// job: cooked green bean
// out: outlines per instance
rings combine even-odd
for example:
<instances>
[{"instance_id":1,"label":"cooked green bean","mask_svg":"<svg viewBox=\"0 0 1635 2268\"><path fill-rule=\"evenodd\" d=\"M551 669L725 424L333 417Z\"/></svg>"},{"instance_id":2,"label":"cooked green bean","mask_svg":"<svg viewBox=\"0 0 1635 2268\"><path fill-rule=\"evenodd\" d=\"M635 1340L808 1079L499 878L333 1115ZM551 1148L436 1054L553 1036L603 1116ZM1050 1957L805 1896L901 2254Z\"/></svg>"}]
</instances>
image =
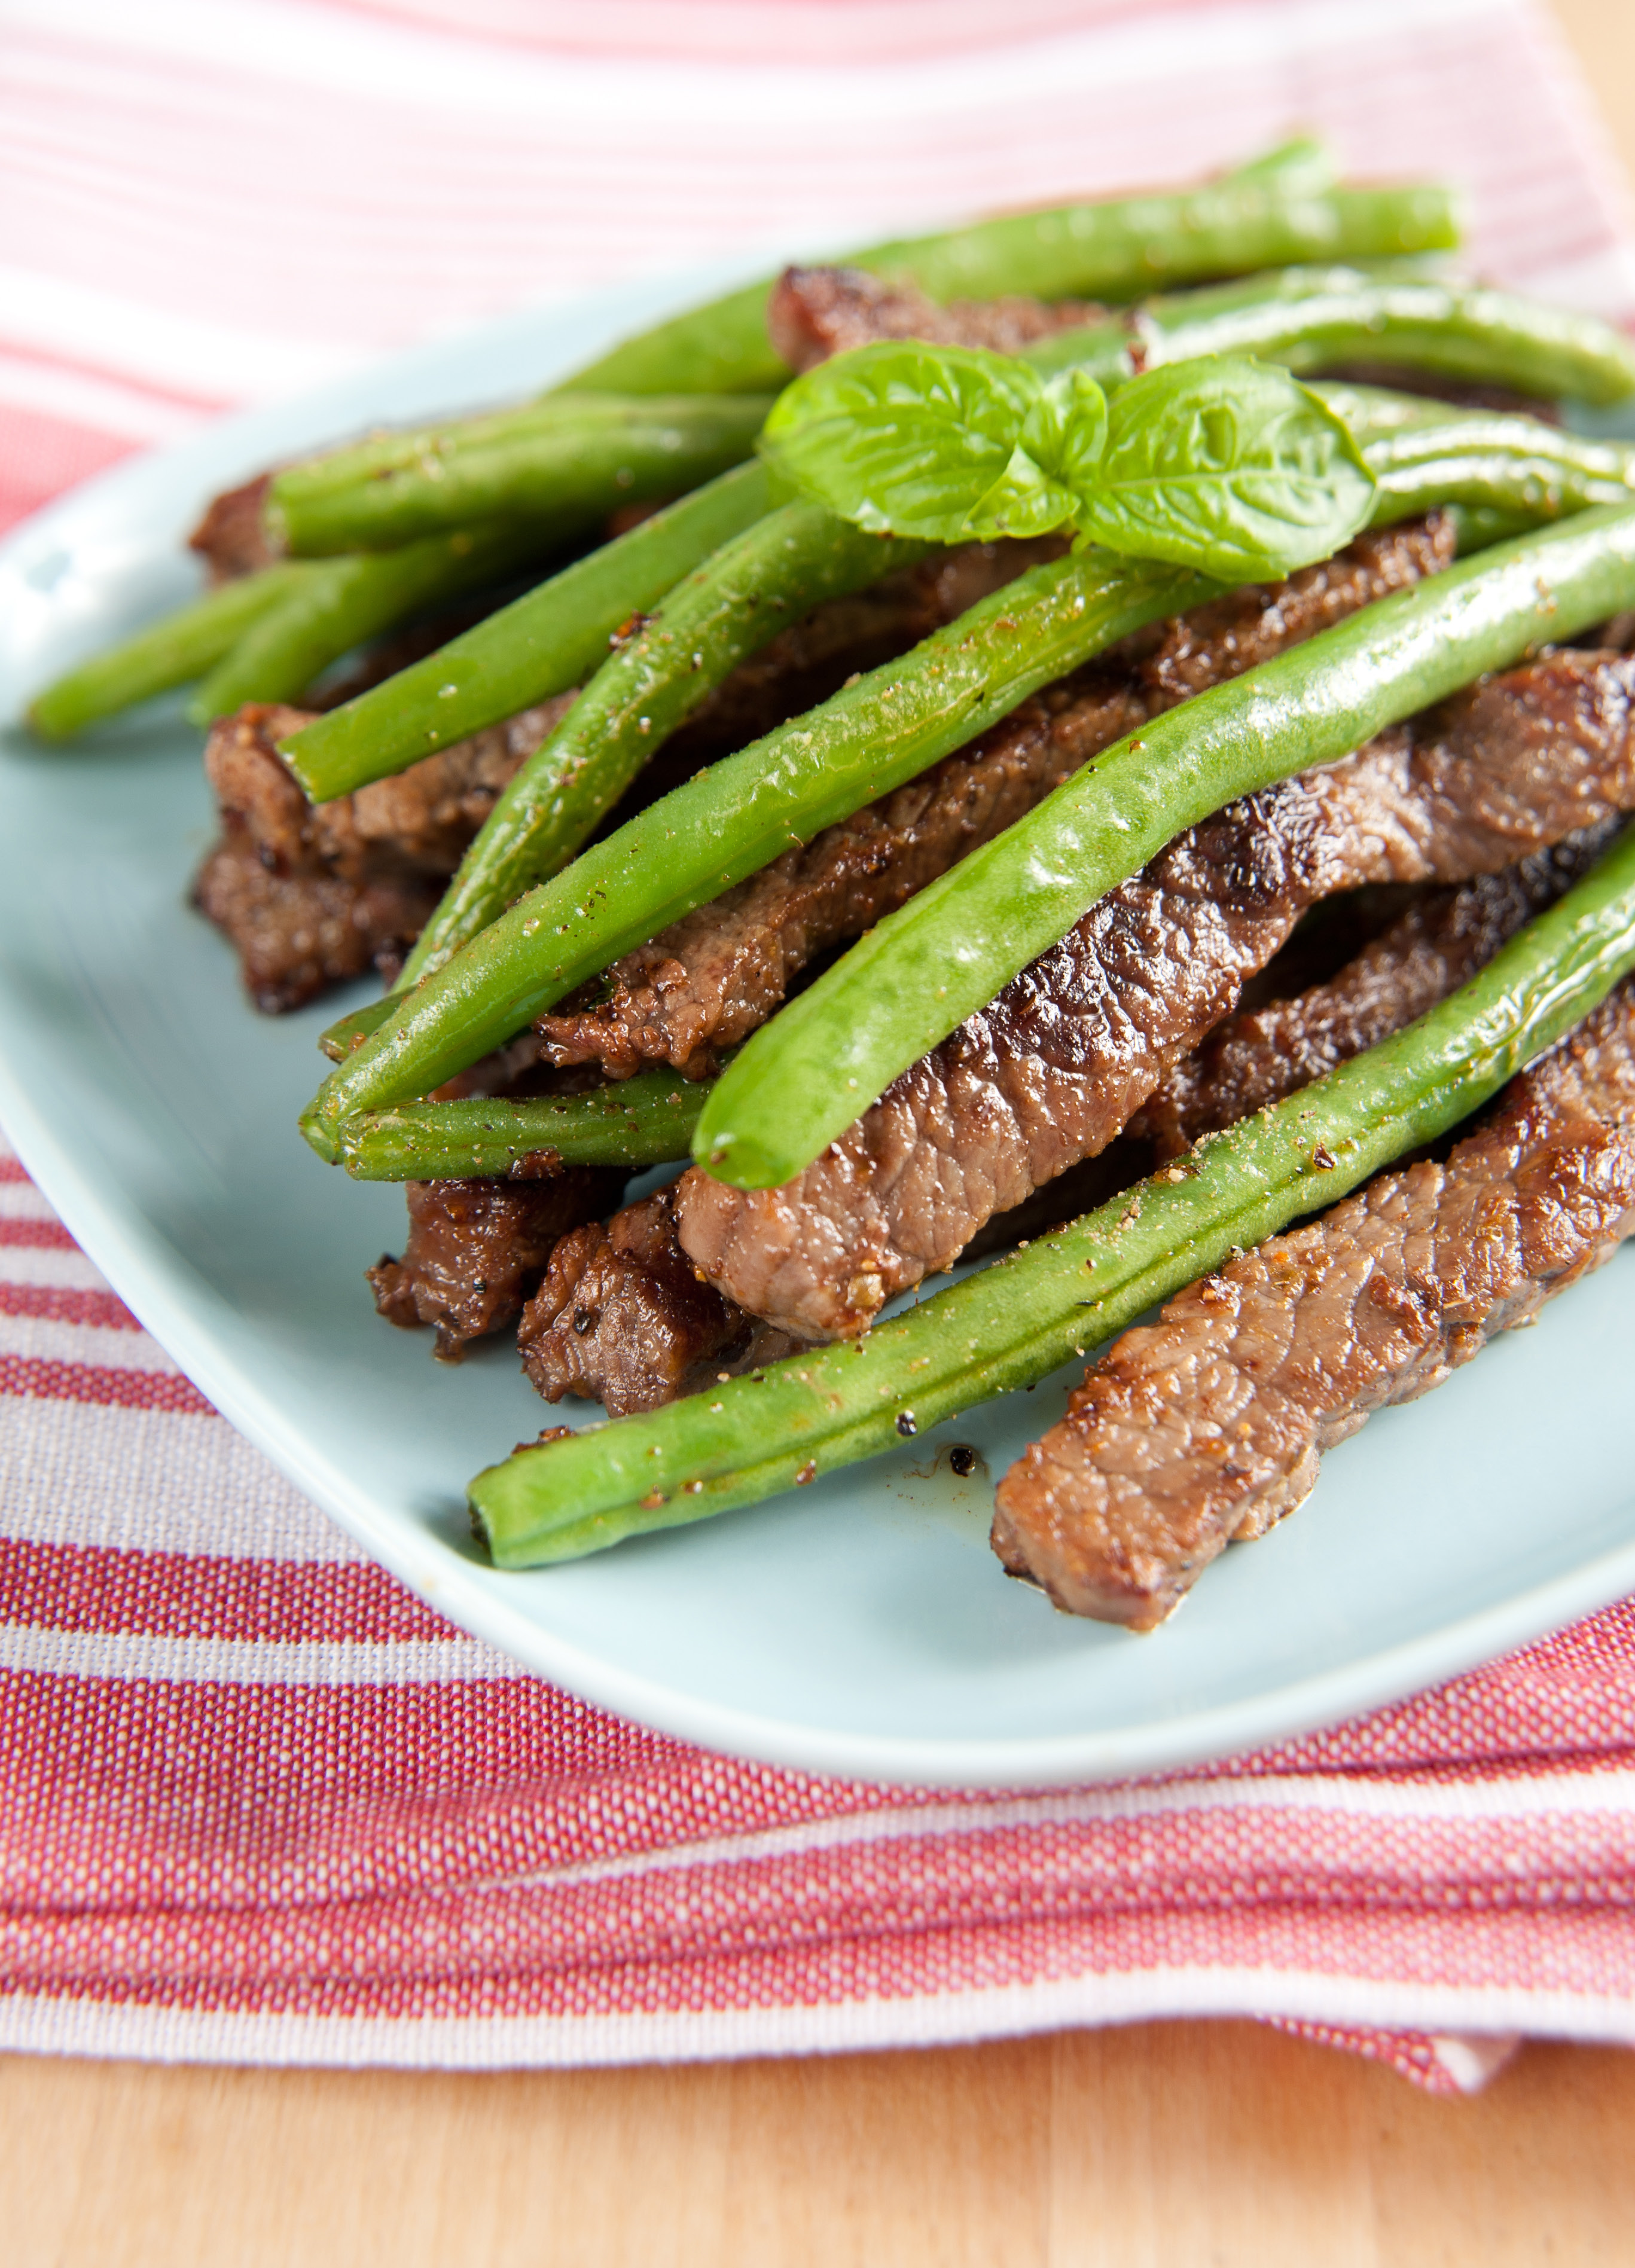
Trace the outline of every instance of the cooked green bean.
<instances>
[{"instance_id":1,"label":"cooked green bean","mask_svg":"<svg viewBox=\"0 0 1635 2268\"><path fill-rule=\"evenodd\" d=\"M961 710L953 697L954 681L967 685L961 698L997 698L998 713L1042 681L1013 674L1027 653L1030 602L1057 590L1057 570L1040 570L1024 578L905 659L756 745L677 796L669 796L595 855L620 861L618 893L608 899L607 864L571 871L557 896L583 881L594 910L607 913L609 935L615 904L633 945L638 859L674 814L703 897L727 887L717 854L718 844L737 840L746 808L746 787L765 769L781 783L777 831L764 836L769 858L842 815L899 781L968 739L997 709ZM1552 494L1565 499L1573 479L1604 480L1626 457L1618 446L1570 440L1523 416L1506 420L1411 401L1369 387L1327 387L1327 394L1365 444L1371 466L1378 451L1388 478L1378 516L1390 520L1437 504L1446 492L1431 441L1437 434L1468 495L1502 499L1530 520L1541 504L1540 462L1551 466ZM324 1047L337 1063L398 1013L391 1003L373 1003L324 1034ZM648 935L671 920L671 891L681 853L668 845L652 863L645 886L655 910ZM1010 632L977 654L974 676L945 678L962 625L979 631L983 622ZM1066 586L1080 587L1103 607L1121 571L1105 560L1076 586L1077 566L1066 569ZM536 911L533 904L509 929L507 985L519 981L525 949L517 929ZM901 734L908 769L881 767L884 747ZM835 811L836 789L854 782L858 802ZM919 740L924 703L937 723L937 738ZM595 950L580 913L563 930L586 937L586 950ZM1175 606L1189 606L1185 579L1167 589ZM549 935L563 931L563 911L548 909ZM770 808L765 790L750 784L748 798ZM1056 666L1073 666L1096 648L1092 644ZM606 961L628 949L628 944L609 944ZM1480 540L1494 540L1499 531L1488 526ZM405 982L417 976L418 961L411 961ZM900 695L905 680L912 688L906 704ZM1193 585L1194 594L1206 594L1212 585ZM529 1013L543 1013L541 995ZM1087 625L1095 638L1100 614ZM1414 436L1427 438L1423 454ZM1129 590L1143 590L1140 575Z\"/></svg>"},{"instance_id":2,"label":"cooked green bean","mask_svg":"<svg viewBox=\"0 0 1635 2268\"><path fill-rule=\"evenodd\" d=\"M437 602L501 581L546 550L551 535L537 526L500 522L425 540L394 551L358 554L313 563L272 608L259 615L200 688L188 711L195 723L206 724L248 702L296 701L329 665L359 644Z\"/></svg>"},{"instance_id":3,"label":"cooked green bean","mask_svg":"<svg viewBox=\"0 0 1635 2268\"><path fill-rule=\"evenodd\" d=\"M637 1534L704 1519L881 1453L1001 1393L1036 1383L1225 1259L1344 1194L1396 1157L1448 1130L1589 1012L1635 963L1635 828L1627 829L1588 878L1512 939L1473 981L1412 1025L1315 1083L1197 1147L1175 1167L849 1344L811 1350L662 1409L520 1451L472 1482L469 1502L497 1564L509 1569L582 1557Z\"/></svg>"},{"instance_id":4,"label":"cooked green bean","mask_svg":"<svg viewBox=\"0 0 1635 2268\"><path fill-rule=\"evenodd\" d=\"M748 456L771 397L733 395L629 400L578 396L537 402L488 418L378 438L287 468L273 478L265 514L269 532L295 555L320 555L387 548L491 517L551 514L582 526L628 502L687 492Z\"/></svg>"},{"instance_id":5,"label":"cooked green bean","mask_svg":"<svg viewBox=\"0 0 1635 2268\"><path fill-rule=\"evenodd\" d=\"M338 1160L355 1179L384 1182L509 1175L520 1162L548 1152L562 1163L622 1166L634 1171L684 1157L707 1087L661 1069L579 1095L519 1100L476 1099L412 1104L349 1117L337 1129Z\"/></svg>"},{"instance_id":6,"label":"cooked green bean","mask_svg":"<svg viewBox=\"0 0 1635 2268\"><path fill-rule=\"evenodd\" d=\"M95 721L199 678L225 657L256 622L289 598L318 571L306 563L284 563L214 588L83 663L52 683L28 706L27 721L38 734L50 740L64 740Z\"/></svg>"},{"instance_id":7,"label":"cooked green bean","mask_svg":"<svg viewBox=\"0 0 1635 2268\"><path fill-rule=\"evenodd\" d=\"M1446 280L1402 267L1370 270L1348 267L1300 268L1148 302L1128 316L1057 334L1029 347L1027 358L1042 371L1085 368L1104 384L1116 384L1140 369L1212 354L1248 354L1305 372L1353 360L1410 367L1459 379L1492 382L1541 398L1573 397L1598 405L1621 400L1635 390L1635 343L1606 323L1485 287Z\"/></svg>"},{"instance_id":8,"label":"cooked green bean","mask_svg":"<svg viewBox=\"0 0 1635 2268\"><path fill-rule=\"evenodd\" d=\"M564 865L658 747L742 659L820 601L858 589L927 555L932 546L866 534L815 505L792 502L761 519L674 589L644 625L608 659L557 729L507 784L405 965L398 990L405 990L437 968L523 893Z\"/></svg>"},{"instance_id":9,"label":"cooked green bean","mask_svg":"<svg viewBox=\"0 0 1635 2268\"><path fill-rule=\"evenodd\" d=\"M1452 248L1459 237L1448 192L1434 186L1352 190L1310 187L1300 176L1309 154L1281 176L1245 174L1189 190L1006 216L945 233L884 244L840 256L842 264L915 282L934 299L1027 291L1048 298L1128 299L1161 284L1182 284L1298 261L1390 257ZM603 390L630 394L776 388L790 375L766 336L769 278L672 319L616 347L564 384L558 393Z\"/></svg>"},{"instance_id":10,"label":"cooked green bean","mask_svg":"<svg viewBox=\"0 0 1635 2268\"><path fill-rule=\"evenodd\" d=\"M340 1063L302 1124L313 1145L329 1155L340 1116L421 1096L503 1042L599 969L674 919L917 773L1006 713L1028 693L1138 628L1218 594L1219 586L1176 569L1086 553L1035 567L914 649L666 796L510 908L414 990L399 996L387 1018Z\"/></svg>"},{"instance_id":11,"label":"cooked green bean","mask_svg":"<svg viewBox=\"0 0 1635 2268\"><path fill-rule=\"evenodd\" d=\"M1365 454L1380 491L1370 524L1383 525L1425 512L1432 503L1483 508L1545 522L1594 505L1624 501L1635 493L1635 445L1587 438L1526 416L1460 410L1381 434L1366 443ZM1363 390L1318 384L1312 388L1344 417L1359 414L1353 405Z\"/></svg>"},{"instance_id":12,"label":"cooked green bean","mask_svg":"<svg viewBox=\"0 0 1635 2268\"><path fill-rule=\"evenodd\" d=\"M1536 642L1564 639L1635 602L1635 504L1598 508L1462 562L1432 579L1380 600L1300 645L1157 717L1099 755L1003 835L979 848L874 929L749 1041L719 1081L695 1131L695 1156L711 1174L740 1188L776 1187L798 1174L905 1069L994 998L1017 972L1062 937L1096 900L1145 865L1175 835L1240 797L1348 754L1380 731L1489 671L1511 666Z\"/></svg>"},{"instance_id":13,"label":"cooked green bean","mask_svg":"<svg viewBox=\"0 0 1635 2268\"><path fill-rule=\"evenodd\" d=\"M733 469L570 566L418 662L319 718L279 745L292 771L314 801L341 796L588 679L604 663L618 631L648 611L704 559L763 515L769 504L769 476L757 461Z\"/></svg>"}]
</instances>

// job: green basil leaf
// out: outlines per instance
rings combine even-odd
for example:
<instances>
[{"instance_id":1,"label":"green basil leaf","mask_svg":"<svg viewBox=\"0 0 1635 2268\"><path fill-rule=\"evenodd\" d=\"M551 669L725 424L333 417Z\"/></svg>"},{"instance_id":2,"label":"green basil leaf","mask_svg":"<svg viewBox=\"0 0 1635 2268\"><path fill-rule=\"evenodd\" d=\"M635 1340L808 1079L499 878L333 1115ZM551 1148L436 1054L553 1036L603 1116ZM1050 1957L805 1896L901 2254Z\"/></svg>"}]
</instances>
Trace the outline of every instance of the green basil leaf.
<instances>
[{"instance_id":1,"label":"green basil leaf","mask_svg":"<svg viewBox=\"0 0 1635 2268\"><path fill-rule=\"evenodd\" d=\"M1372 507L1375 484L1346 427L1330 409L1285 371L1241 357L1220 357L1162 365L1125 384L1111 399L1105 447L1087 482L1080 485L1077 522L1082 538L1128 556L1175 562L1222 580L1272 579L1333 553L1359 531Z\"/></svg>"},{"instance_id":2,"label":"green basil leaf","mask_svg":"<svg viewBox=\"0 0 1635 2268\"><path fill-rule=\"evenodd\" d=\"M762 433L761 449L774 471L851 522L870 530L946 542L1003 534L1032 534L1062 524L1074 512L1074 495L1053 479L1019 446L1030 413L1044 396L1043 382L1029 365L980 350L882 341L836 357L798 378L779 398Z\"/></svg>"},{"instance_id":3,"label":"green basil leaf","mask_svg":"<svg viewBox=\"0 0 1635 2268\"><path fill-rule=\"evenodd\" d=\"M1108 399L1102 386L1086 371L1070 367L1045 384L1040 401L1031 409L1022 432L1022 446L1051 476L1080 493L1094 486L1105 450L1108 427Z\"/></svg>"}]
</instances>

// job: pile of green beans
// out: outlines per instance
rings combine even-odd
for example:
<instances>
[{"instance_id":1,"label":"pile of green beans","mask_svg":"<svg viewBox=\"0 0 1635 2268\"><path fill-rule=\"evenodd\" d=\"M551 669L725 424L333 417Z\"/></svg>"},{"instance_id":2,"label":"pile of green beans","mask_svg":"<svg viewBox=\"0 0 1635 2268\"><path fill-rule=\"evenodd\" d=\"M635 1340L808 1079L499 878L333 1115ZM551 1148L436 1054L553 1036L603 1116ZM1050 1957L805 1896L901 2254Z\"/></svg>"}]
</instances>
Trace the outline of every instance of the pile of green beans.
<instances>
[{"instance_id":1,"label":"pile of green beans","mask_svg":"<svg viewBox=\"0 0 1635 2268\"><path fill-rule=\"evenodd\" d=\"M310 563L291 562L271 566L210 591L65 674L33 700L26 712L30 727L43 740L63 740L99 720L203 676L226 658L252 628L287 602L321 570Z\"/></svg>"},{"instance_id":2,"label":"pile of green beans","mask_svg":"<svg viewBox=\"0 0 1635 2268\"><path fill-rule=\"evenodd\" d=\"M610 645L704 560L763 516L770 505L768 475L758 462L733 469L562 571L425 658L319 718L279 745L293 773L314 802L342 796L592 677L608 659Z\"/></svg>"},{"instance_id":3,"label":"pile of green beans","mask_svg":"<svg viewBox=\"0 0 1635 2268\"><path fill-rule=\"evenodd\" d=\"M1586 880L1514 937L1470 983L1414 1024L1309 1086L1196 1147L1181 1164L873 1329L861 1342L812 1350L661 1409L521 1451L476 1476L468 1491L475 1519L498 1566L513 1569L578 1557L641 1533L685 1524L760 1499L894 1447L999 1394L1036 1383L1225 1259L1344 1194L1388 1162L1450 1129L1588 1012L1635 964L1635 828L1630 828Z\"/></svg>"},{"instance_id":4,"label":"pile of green beans","mask_svg":"<svg viewBox=\"0 0 1635 2268\"><path fill-rule=\"evenodd\" d=\"M1251 351L1303 368L1355 356L1485 376L1531 391L1607 401L1635 388L1635 350L1610 328L1496 293L1419 278L1345 269L1285 271L1149 306L1138 316L1144 351L1150 362L1219 352ZM482 677L453 674L437 682L431 660L400 694L394 680L361 702L344 725L326 721L286 750L299 764L307 752L347 745L344 763L316 771L331 793L339 777L377 777L425 754L445 684L455 683L461 729L473 732L573 681L554 679L548 640L530 668L536 624L549 617L552 601L541 591L504 617L471 635L482 658ZM1110 387L1132 373L1129 321L1083 328L1035 343L1024 357L1049 371L1084 361ZM1558 457L1538 439L1540 503L1534 516L1573 506L1567 489L1553 507L1548 502L1553 464L1588 470L1582 444L1565 439ZM1473 429L1466 445L1470 453L1514 453L1521 443L1496 427L1486 441ZM631 598L627 613L652 604L652 598ZM1449 488L1447 501L1477 501ZM1401 461L1403 475L1418 461L1407 453ZM453 712L441 719L446 745ZM1403 482L1403 496L1422 492Z\"/></svg>"},{"instance_id":5,"label":"pile of green beans","mask_svg":"<svg viewBox=\"0 0 1635 2268\"><path fill-rule=\"evenodd\" d=\"M340 1161L354 1179L387 1182L509 1175L522 1161L547 1152L563 1165L622 1166L633 1172L684 1156L708 1086L687 1082L673 1071L660 1069L581 1095L519 1100L482 1099L412 1103L392 1110L358 1114L342 1122L335 1136Z\"/></svg>"},{"instance_id":6,"label":"pile of green beans","mask_svg":"<svg viewBox=\"0 0 1635 2268\"><path fill-rule=\"evenodd\" d=\"M421 1095L514 1034L578 983L686 912L948 754L1034 690L1143 624L1215 595L1215 586L1179 571L1085 554L1034 569L911 652L662 799L556 877L508 907L422 984L335 1027L328 1041L341 1064L303 1123L325 1154L338 1116ZM1359 438L1374 403L1394 469L1381 510L1391 519L1438 502L1441 488L1437 454L1410 463L1414 435L1461 432L1458 412L1402 412L1389 397L1349 388ZM1485 440L1479 464L1484 499L1537 495L1536 452L1569 455L1566 436L1545 442L1533 420L1510 419L1512 455L1498 446L1495 420L1472 421ZM825 1067L791 1123L803 1127L825 1108L846 1123L887 1082L867 1088L843 1049ZM858 947L750 1043L762 1055L815 998L828 1003L864 947ZM740 1065L711 1106L711 1134L748 1080ZM1609 477L1618 456L1590 443L1583 479ZM958 972L970 940L960 939L946 977L962 999L969 990ZM475 845L459 886L471 891L482 874ZM877 939L912 916L923 896L874 933ZM989 859L1016 837L1014 829L978 856ZM1476 475L1468 452L1461 475L1469 494ZM865 1028L887 1009L881 998L862 1020Z\"/></svg>"},{"instance_id":7,"label":"pile of green beans","mask_svg":"<svg viewBox=\"0 0 1635 2268\"><path fill-rule=\"evenodd\" d=\"M1065 934L1092 903L1143 866L1177 833L1239 798L1350 753L1381 731L1546 641L1565 639L1635 603L1635 502L1589 511L1463 561L1428 581L1381 600L1299 646L1162 714L1103 752L1000 836L978 849L879 925L750 1039L718 1084L695 1130L694 1156L710 1173L742 1189L778 1186L801 1171L905 1069L994 998L1017 972Z\"/></svg>"},{"instance_id":8,"label":"pile of green beans","mask_svg":"<svg viewBox=\"0 0 1635 2268\"><path fill-rule=\"evenodd\" d=\"M1170 566L1120 563L1088 552L1034 569L919 645L742 752L723 759L587 849L570 868L519 898L414 989L390 997L384 1020L343 1057L301 1124L320 1154L333 1155L334 1124L348 1114L420 1097L499 1045L611 961L814 834L910 778L1004 715L1028 693L1139 628L1218 594L1219 586Z\"/></svg>"},{"instance_id":9,"label":"pile of green beans","mask_svg":"<svg viewBox=\"0 0 1635 2268\"><path fill-rule=\"evenodd\" d=\"M556 515L587 525L623 504L685 492L744 460L771 405L770 395L686 395L672 398L573 396L443 427L378 437L282 470L272 480L265 515L269 534L279 547L298 556L385 549L497 515Z\"/></svg>"},{"instance_id":10,"label":"pile of green beans","mask_svg":"<svg viewBox=\"0 0 1635 2268\"><path fill-rule=\"evenodd\" d=\"M1027 292L1049 299L1129 300L1165 284L1181 285L1297 261L1389 258L1452 249L1459 240L1454 203L1447 190L1430 185L1379 189L1336 189L1320 177L1311 144L1299 144L1224 180L1186 191L1009 216L944 233L879 245L840 255L840 264L913 283L934 299ZM603 390L630 394L776 388L790 375L766 336L770 279L764 279L654 328L617 347L566 382L560 391Z\"/></svg>"},{"instance_id":11,"label":"pile of green beans","mask_svg":"<svg viewBox=\"0 0 1635 2268\"><path fill-rule=\"evenodd\" d=\"M563 868L662 742L743 659L816 604L865 586L927 555L932 546L866 534L817 505L797 501L770 512L674 588L652 616L604 665L556 731L515 775L497 801L406 962L397 988L402 991L439 968L531 887Z\"/></svg>"},{"instance_id":12,"label":"pile of green beans","mask_svg":"<svg viewBox=\"0 0 1635 2268\"><path fill-rule=\"evenodd\" d=\"M1248 354L1303 372L1358 360L1414 369L1455 379L1485 381L1542 399L1572 398L1603 405L1635 392L1635 343L1608 324L1484 286L1447 281L1410 266L1321 268L1296 268L1145 303L1124 317L1055 334L1027 349L1027 358L1043 372L1084 368L1105 386L1116 386L1138 370L1214 354Z\"/></svg>"},{"instance_id":13,"label":"pile of green beans","mask_svg":"<svg viewBox=\"0 0 1635 2268\"><path fill-rule=\"evenodd\" d=\"M392 551L357 554L316 562L275 606L260 614L201 686L188 707L193 722L205 725L249 702L297 701L329 666L357 647L427 608L500 582L538 560L556 537L556 530L512 521L500 521L450 534L439 534Z\"/></svg>"}]
</instances>

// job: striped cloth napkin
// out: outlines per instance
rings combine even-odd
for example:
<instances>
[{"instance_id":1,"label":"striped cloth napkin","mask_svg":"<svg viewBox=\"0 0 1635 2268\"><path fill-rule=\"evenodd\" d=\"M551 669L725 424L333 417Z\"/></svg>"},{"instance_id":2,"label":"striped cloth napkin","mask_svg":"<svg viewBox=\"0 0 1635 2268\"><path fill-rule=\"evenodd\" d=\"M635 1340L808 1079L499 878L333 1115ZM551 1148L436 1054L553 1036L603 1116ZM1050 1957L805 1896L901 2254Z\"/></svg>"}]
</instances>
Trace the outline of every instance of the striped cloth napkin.
<instances>
[{"instance_id":1,"label":"striped cloth napkin","mask_svg":"<svg viewBox=\"0 0 1635 2268\"><path fill-rule=\"evenodd\" d=\"M1635 2039L1635 1612L1622 1607L1454 1684L1337 1731L1208 1771L1072 1793L942 1794L847 1784L718 1757L617 1721L528 1675L448 1625L370 1563L228 1428L118 1302L6 1152L0 1178L0 2047L255 2062L544 2065L859 2048L1182 2013L1251 2014L1381 2058L1435 2088L1477 2085L1521 2034ZM0 516L12 519L126 452L188 433L218 409L294 392L356 361L515 305L763 244L847 242L965 210L1199 173L1304 126L1329 135L1355 173L1447 173L1469 185L1476 260L1501 278L1619 317L1635 314L1635 269L1594 122L1546 27L1516 0L605 0L593 11L557 0L9 0L0 18Z\"/></svg>"}]
</instances>

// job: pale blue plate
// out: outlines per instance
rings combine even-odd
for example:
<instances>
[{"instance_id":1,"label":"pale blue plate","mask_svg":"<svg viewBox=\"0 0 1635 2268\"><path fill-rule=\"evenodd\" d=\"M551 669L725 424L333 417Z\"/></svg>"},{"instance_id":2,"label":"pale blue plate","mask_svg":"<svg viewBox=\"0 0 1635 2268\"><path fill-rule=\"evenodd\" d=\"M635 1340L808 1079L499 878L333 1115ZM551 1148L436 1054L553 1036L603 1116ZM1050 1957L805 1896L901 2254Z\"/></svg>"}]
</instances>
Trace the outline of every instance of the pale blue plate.
<instances>
[{"instance_id":1,"label":"pale blue plate","mask_svg":"<svg viewBox=\"0 0 1635 2268\"><path fill-rule=\"evenodd\" d=\"M859 1777L959 1785L1038 1784L1123 1775L1212 1757L1332 1721L1445 1677L1635 1588L1635 1498L1621 1410L1635 1358L1635 1260L1620 1259L1418 1405L1384 1415L1330 1458L1315 1498L1266 1541L1226 1555L1171 1627L1146 1640L1067 1620L1002 1576L985 1543L992 1476L1061 1409L1066 1376L800 1495L555 1571L498 1575L473 1552L462 1511L463 1483L545 1418L505 1344L442 1370L425 1341L376 1322L361 1270L401 1238L401 1199L322 1167L296 1136L295 1117L323 1069L313 1042L336 1003L273 1021L246 1006L226 946L184 903L190 873L212 830L196 736L167 705L49 755L13 729L0 742L0 1116L33 1176L124 1299L222 1411L369 1550L440 1610L544 1675L615 1711L725 1750ZM0 715L83 652L186 594L192 578L178 543L208 494L280 455L366 426L527 392L679 298L674 285L518 319L367 372L300 404L231 421L187 446L120 468L30 522L0 553ZM954 1437L977 1445L989 1469L961 1482L938 1454Z\"/></svg>"}]
</instances>

